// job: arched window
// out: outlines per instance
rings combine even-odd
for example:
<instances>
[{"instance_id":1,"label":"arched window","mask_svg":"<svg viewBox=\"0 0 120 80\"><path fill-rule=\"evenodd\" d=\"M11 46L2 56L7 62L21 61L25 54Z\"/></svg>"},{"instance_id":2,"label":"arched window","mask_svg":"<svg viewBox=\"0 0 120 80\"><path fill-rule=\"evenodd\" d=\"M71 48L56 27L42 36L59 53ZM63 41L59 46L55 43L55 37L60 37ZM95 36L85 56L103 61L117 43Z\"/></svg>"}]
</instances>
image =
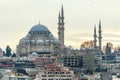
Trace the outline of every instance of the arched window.
<instances>
[{"instance_id":1,"label":"arched window","mask_svg":"<svg viewBox=\"0 0 120 80\"><path fill-rule=\"evenodd\" d=\"M20 56L22 53L22 56L27 56L27 49L28 48L22 47L20 51Z\"/></svg>"},{"instance_id":2,"label":"arched window","mask_svg":"<svg viewBox=\"0 0 120 80\"><path fill-rule=\"evenodd\" d=\"M59 47L55 47L54 50L55 55L56 54L60 53L60 48Z\"/></svg>"}]
</instances>

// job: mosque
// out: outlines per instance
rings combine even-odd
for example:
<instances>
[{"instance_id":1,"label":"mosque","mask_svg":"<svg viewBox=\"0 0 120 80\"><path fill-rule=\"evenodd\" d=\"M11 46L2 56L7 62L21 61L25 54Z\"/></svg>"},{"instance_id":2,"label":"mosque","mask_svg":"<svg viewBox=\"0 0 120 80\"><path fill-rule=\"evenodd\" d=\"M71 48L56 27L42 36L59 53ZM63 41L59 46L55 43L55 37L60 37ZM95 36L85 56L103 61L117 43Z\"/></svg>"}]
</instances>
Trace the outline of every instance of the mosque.
<instances>
[{"instance_id":1,"label":"mosque","mask_svg":"<svg viewBox=\"0 0 120 80\"><path fill-rule=\"evenodd\" d=\"M64 29L65 31L64 24L64 12L63 7L62 5L61 11L58 16L58 39L55 37L53 35L47 27L48 26L43 25L40 23L36 25L33 26L30 30L27 35L20 40L16 50L17 50L17 56L21 57L26 56L26 57L30 55L37 55L38 57L55 55L59 55L64 56L71 55L71 53L75 53L76 53L76 50L74 50L74 52L73 51L72 49L68 48L64 45ZM96 30L96 25L94 28L94 37L93 35L94 39L93 41L94 45L94 49L96 49L98 47L101 52L102 50L102 34L101 25L101 21L99 21L99 26L98 35L97 37ZM97 39L98 37L99 46L97 46Z\"/></svg>"},{"instance_id":2,"label":"mosque","mask_svg":"<svg viewBox=\"0 0 120 80\"><path fill-rule=\"evenodd\" d=\"M53 35L47 27L48 26L43 25L39 23L39 24L33 26L30 30L26 36L21 39L20 40L18 45L17 46L17 55L20 57L26 56L26 57L32 54L32 53L38 56L46 56L57 55L61 55L61 53L63 53L65 47L64 44L64 12L63 7L62 5L61 12L60 14L59 12L58 21L58 39L53 36Z\"/></svg>"}]
</instances>

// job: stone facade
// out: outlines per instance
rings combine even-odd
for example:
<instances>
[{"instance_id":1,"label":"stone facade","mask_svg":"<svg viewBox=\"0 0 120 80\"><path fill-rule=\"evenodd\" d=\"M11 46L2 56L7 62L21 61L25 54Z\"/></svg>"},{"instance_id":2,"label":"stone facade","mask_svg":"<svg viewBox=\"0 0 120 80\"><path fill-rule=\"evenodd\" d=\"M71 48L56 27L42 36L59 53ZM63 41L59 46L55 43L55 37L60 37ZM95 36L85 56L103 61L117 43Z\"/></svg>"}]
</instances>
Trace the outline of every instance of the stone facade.
<instances>
[{"instance_id":1,"label":"stone facade","mask_svg":"<svg viewBox=\"0 0 120 80\"><path fill-rule=\"evenodd\" d=\"M18 56L22 57L23 56L29 56L31 53L36 52L38 55L39 56L42 54L47 54L45 55L50 54L59 54L61 51L61 44L59 40L54 37L46 26L39 24L34 26L30 29L30 30L27 35L20 40L18 45L17 46L17 52Z\"/></svg>"}]
</instances>

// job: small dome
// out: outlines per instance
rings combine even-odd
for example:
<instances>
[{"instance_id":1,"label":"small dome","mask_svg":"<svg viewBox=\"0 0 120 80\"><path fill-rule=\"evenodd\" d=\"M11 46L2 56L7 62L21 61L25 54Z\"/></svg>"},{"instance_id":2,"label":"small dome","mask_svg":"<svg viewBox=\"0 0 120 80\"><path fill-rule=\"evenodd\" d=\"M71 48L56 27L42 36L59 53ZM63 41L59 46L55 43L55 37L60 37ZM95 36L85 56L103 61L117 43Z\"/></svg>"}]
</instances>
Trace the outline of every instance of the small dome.
<instances>
[{"instance_id":1,"label":"small dome","mask_svg":"<svg viewBox=\"0 0 120 80\"><path fill-rule=\"evenodd\" d=\"M25 37L21 39L20 42L21 44L25 44L27 41L26 37Z\"/></svg>"},{"instance_id":2,"label":"small dome","mask_svg":"<svg viewBox=\"0 0 120 80\"><path fill-rule=\"evenodd\" d=\"M57 38L56 40L55 38L54 43L60 44L60 42Z\"/></svg>"},{"instance_id":3,"label":"small dome","mask_svg":"<svg viewBox=\"0 0 120 80\"><path fill-rule=\"evenodd\" d=\"M36 41L38 42L36 43L44 43L44 41L40 39Z\"/></svg>"},{"instance_id":4,"label":"small dome","mask_svg":"<svg viewBox=\"0 0 120 80\"><path fill-rule=\"evenodd\" d=\"M11 72L11 70L9 69L7 69L6 72Z\"/></svg>"},{"instance_id":5,"label":"small dome","mask_svg":"<svg viewBox=\"0 0 120 80\"><path fill-rule=\"evenodd\" d=\"M50 40L45 40L45 44L50 44Z\"/></svg>"},{"instance_id":6,"label":"small dome","mask_svg":"<svg viewBox=\"0 0 120 80\"><path fill-rule=\"evenodd\" d=\"M19 41L25 41L26 39L26 37L24 37Z\"/></svg>"},{"instance_id":7,"label":"small dome","mask_svg":"<svg viewBox=\"0 0 120 80\"><path fill-rule=\"evenodd\" d=\"M40 24L33 26L30 30L30 32L39 31L45 31L50 32L48 28L46 26Z\"/></svg>"},{"instance_id":8,"label":"small dome","mask_svg":"<svg viewBox=\"0 0 120 80\"><path fill-rule=\"evenodd\" d=\"M53 40L50 40L51 43L53 43Z\"/></svg>"},{"instance_id":9,"label":"small dome","mask_svg":"<svg viewBox=\"0 0 120 80\"><path fill-rule=\"evenodd\" d=\"M37 42L35 40L31 40L31 44L35 44Z\"/></svg>"},{"instance_id":10,"label":"small dome","mask_svg":"<svg viewBox=\"0 0 120 80\"><path fill-rule=\"evenodd\" d=\"M26 57L21 57L18 59L22 61L23 60L28 60L28 58Z\"/></svg>"},{"instance_id":11,"label":"small dome","mask_svg":"<svg viewBox=\"0 0 120 80\"><path fill-rule=\"evenodd\" d=\"M51 40L45 40L45 42L49 42Z\"/></svg>"},{"instance_id":12,"label":"small dome","mask_svg":"<svg viewBox=\"0 0 120 80\"><path fill-rule=\"evenodd\" d=\"M39 55L35 52L34 51L31 55L31 56L35 56L34 57Z\"/></svg>"},{"instance_id":13,"label":"small dome","mask_svg":"<svg viewBox=\"0 0 120 80\"><path fill-rule=\"evenodd\" d=\"M37 40L37 44L43 44L45 42L42 40Z\"/></svg>"}]
</instances>

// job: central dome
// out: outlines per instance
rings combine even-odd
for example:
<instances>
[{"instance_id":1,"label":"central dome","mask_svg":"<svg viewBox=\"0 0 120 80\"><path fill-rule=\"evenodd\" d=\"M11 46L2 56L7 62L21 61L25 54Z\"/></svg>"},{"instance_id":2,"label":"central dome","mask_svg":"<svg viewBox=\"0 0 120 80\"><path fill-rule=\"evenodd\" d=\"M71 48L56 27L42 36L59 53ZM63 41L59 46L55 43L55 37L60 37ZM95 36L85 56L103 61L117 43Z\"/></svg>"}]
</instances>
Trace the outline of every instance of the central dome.
<instances>
[{"instance_id":1,"label":"central dome","mask_svg":"<svg viewBox=\"0 0 120 80\"><path fill-rule=\"evenodd\" d=\"M40 24L33 26L30 30L30 32L41 31L48 31L49 33L49 30L46 26Z\"/></svg>"}]
</instances>

